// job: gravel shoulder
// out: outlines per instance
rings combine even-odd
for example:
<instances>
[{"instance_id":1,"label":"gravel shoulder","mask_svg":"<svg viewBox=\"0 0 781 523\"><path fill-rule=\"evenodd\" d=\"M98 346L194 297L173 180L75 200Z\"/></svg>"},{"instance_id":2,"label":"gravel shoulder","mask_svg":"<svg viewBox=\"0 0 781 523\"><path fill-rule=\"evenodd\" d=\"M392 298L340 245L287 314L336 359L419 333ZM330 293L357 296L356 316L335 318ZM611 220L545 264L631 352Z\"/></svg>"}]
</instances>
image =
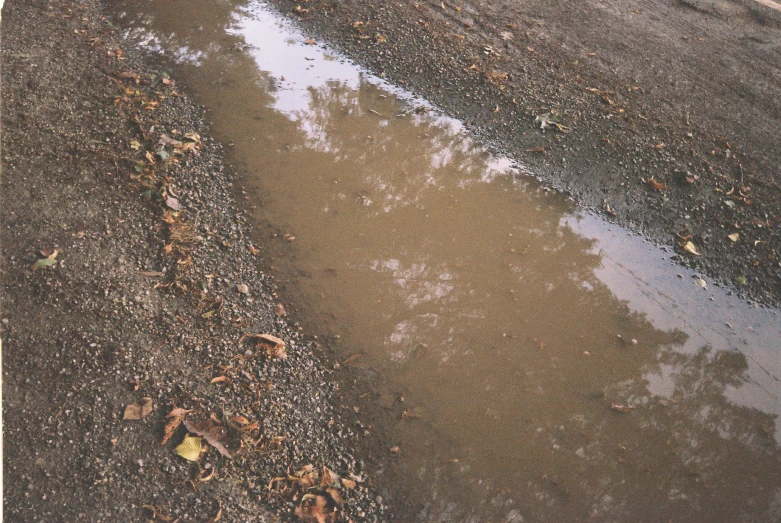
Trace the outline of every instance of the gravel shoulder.
<instances>
[{"instance_id":1,"label":"gravel shoulder","mask_svg":"<svg viewBox=\"0 0 781 523\"><path fill-rule=\"evenodd\" d=\"M340 391L327 354L278 314L273 284L257 267L264 248L252 245L245 215L238 209L220 145L210 139L201 108L177 91L176 83L146 63L118 37L97 1L86 0L72 4L32 0L6 2L2 18L2 171L0 193L2 299L0 309L3 356L4 515L7 521L320 521L386 521L386 510L350 449L356 437L351 427L349 391ZM188 461L174 451L188 433L199 437L202 450L198 461Z\"/></svg>"},{"instance_id":2,"label":"gravel shoulder","mask_svg":"<svg viewBox=\"0 0 781 523\"><path fill-rule=\"evenodd\" d=\"M781 14L752 0L626 0L546 2L542 0L485 2L476 0L376 2L353 0L270 1L312 33L378 74L429 99L450 114L464 120L479 135L522 162L537 177L570 195L584 206L675 250L675 259L753 299L768 304L781 304L781 181L778 170L781 148ZM555 122L540 129L545 118Z\"/></svg>"}]
</instances>

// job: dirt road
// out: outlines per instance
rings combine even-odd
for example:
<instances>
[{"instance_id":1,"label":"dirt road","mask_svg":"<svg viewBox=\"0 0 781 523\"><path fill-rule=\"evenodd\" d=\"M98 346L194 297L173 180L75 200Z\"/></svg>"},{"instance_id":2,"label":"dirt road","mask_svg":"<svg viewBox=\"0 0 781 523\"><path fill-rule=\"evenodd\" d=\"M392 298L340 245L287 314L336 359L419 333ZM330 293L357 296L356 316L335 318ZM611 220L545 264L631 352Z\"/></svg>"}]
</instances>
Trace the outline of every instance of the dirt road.
<instances>
[{"instance_id":1,"label":"dirt road","mask_svg":"<svg viewBox=\"0 0 781 523\"><path fill-rule=\"evenodd\" d=\"M674 246L681 263L697 267L759 301L778 303L781 298L781 188L778 167L781 151L781 17L778 12L753 1L707 0L661 0L544 2L422 1L387 2L314 0L304 3L285 0L271 0L311 31L386 78L414 90L468 123L478 133L522 161L536 175L613 220L643 232L661 244ZM560 124L540 128L547 115Z\"/></svg>"}]
</instances>

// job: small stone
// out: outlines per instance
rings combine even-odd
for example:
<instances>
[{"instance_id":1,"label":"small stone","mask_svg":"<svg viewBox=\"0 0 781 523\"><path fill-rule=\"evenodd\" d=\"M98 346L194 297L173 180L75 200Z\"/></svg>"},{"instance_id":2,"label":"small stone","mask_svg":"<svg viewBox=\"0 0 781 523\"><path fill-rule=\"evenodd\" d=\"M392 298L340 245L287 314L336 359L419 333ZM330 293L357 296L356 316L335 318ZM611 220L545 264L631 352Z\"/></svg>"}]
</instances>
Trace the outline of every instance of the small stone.
<instances>
[{"instance_id":1,"label":"small stone","mask_svg":"<svg viewBox=\"0 0 781 523\"><path fill-rule=\"evenodd\" d=\"M249 294L249 287L245 284L242 283L237 285L237 291L240 293L245 294Z\"/></svg>"}]
</instances>

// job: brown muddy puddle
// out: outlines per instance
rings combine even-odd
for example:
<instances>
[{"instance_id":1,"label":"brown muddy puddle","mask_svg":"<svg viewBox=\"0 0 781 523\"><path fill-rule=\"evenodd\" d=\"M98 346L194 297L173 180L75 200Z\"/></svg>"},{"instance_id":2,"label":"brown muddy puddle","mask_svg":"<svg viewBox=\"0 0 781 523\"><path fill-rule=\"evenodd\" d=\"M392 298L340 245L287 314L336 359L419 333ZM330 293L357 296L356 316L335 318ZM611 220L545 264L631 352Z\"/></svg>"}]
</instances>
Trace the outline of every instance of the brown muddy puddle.
<instances>
[{"instance_id":1,"label":"brown muddy puddle","mask_svg":"<svg viewBox=\"0 0 781 523\"><path fill-rule=\"evenodd\" d=\"M133 34L173 62L176 75L207 108L218 137L234 144L230 156L249 175L246 183L264 256L280 286L280 295L293 317L328 343L342 362L371 379L377 388L356 415L379 463L377 475L399 521L778 521L781 517L781 315L745 304L712 284L702 290L692 273L670 263L669 253L579 210L559 195L546 190L507 159L490 154L454 121L428 111L425 103L389 86L314 44L262 6L232 1L170 0L118 3Z\"/></svg>"}]
</instances>

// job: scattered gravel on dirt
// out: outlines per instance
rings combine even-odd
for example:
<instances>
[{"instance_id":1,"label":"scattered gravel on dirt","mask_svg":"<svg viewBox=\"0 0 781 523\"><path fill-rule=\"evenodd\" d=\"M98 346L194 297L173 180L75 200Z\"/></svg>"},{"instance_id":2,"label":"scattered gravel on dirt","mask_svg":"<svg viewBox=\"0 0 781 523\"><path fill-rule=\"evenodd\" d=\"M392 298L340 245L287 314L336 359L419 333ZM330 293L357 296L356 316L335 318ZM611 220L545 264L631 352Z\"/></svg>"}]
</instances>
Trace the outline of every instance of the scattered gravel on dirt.
<instances>
[{"instance_id":1,"label":"scattered gravel on dirt","mask_svg":"<svg viewBox=\"0 0 781 523\"><path fill-rule=\"evenodd\" d=\"M584 2L441 0L385 2L350 0L269 0L321 41L326 41L377 74L432 101L448 113L466 122L476 133L524 163L534 174L610 220L643 232L659 243L675 247L677 261L704 271L747 296L767 304L781 304L781 179L777 168L781 157L781 15L751 0L677 0ZM696 246L699 256L683 249L689 241ZM541 125L546 116L564 126ZM738 231L737 242L728 237Z\"/></svg>"},{"instance_id":2,"label":"scattered gravel on dirt","mask_svg":"<svg viewBox=\"0 0 781 523\"><path fill-rule=\"evenodd\" d=\"M354 414L346 392L339 391L328 358L318 346L275 313L273 283L257 268L264 246L251 246L247 222L231 195L231 174L223 167L220 145L211 140L200 108L178 93L175 82L142 62L118 37L96 0L74 2L7 1L2 16L2 174L0 199L2 230L0 331L3 344L4 511L7 521L319 521L338 509L336 521L381 521L389 518L360 462L348 450L357 437L347 416ZM199 438L204 451L197 461L188 461L173 452L188 433Z\"/></svg>"}]
</instances>

